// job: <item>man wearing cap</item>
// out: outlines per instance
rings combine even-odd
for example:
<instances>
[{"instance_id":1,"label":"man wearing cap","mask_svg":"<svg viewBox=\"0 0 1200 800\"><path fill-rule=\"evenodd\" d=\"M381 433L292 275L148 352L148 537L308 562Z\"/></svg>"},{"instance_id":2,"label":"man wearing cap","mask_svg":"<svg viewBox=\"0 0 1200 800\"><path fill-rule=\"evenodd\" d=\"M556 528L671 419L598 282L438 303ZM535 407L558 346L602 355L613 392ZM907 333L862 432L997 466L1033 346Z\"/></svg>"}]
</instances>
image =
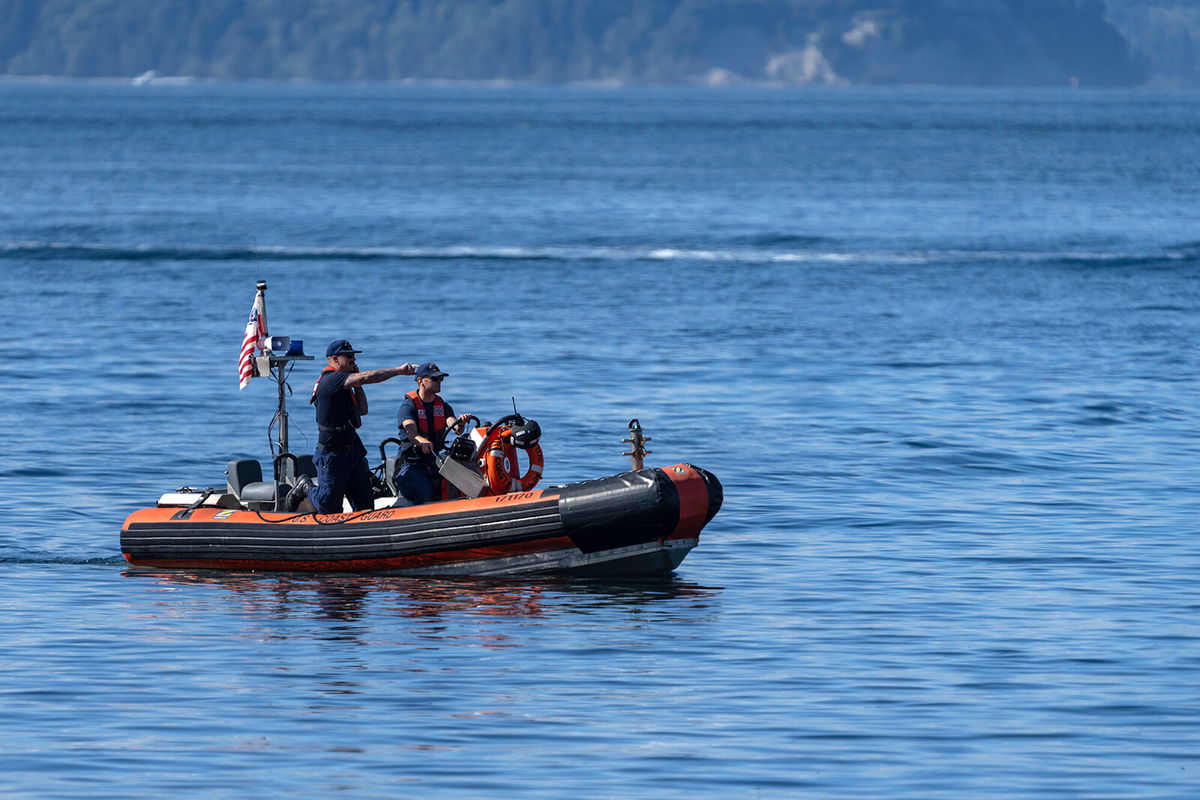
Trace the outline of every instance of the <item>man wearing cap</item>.
<instances>
[{"instance_id":1,"label":"man wearing cap","mask_svg":"<svg viewBox=\"0 0 1200 800\"><path fill-rule=\"evenodd\" d=\"M433 453L442 447L448 429L457 425L459 420L453 414L453 408L438 395L443 379L449 375L442 371L437 364L430 362L418 366L414 372L418 388L407 393L397 415L399 426L410 444L405 450L396 481L399 493L415 506L441 498L443 482Z\"/></svg>"},{"instance_id":2,"label":"man wearing cap","mask_svg":"<svg viewBox=\"0 0 1200 800\"><path fill-rule=\"evenodd\" d=\"M316 512L331 513L343 511L343 497L348 497L354 511L373 508L373 496L369 469L365 460L366 451L356 431L362 424L361 417L369 411L363 385L385 381L397 375L414 375L415 366L409 363L396 367L360 372L354 356L359 352L344 338L330 343L326 350L327 364L314 385L310 402L316 406L316 418L319 434L314 456L318 482L315 487L303 477L287 498L289 508L294 509L306 498Z\"/></svg>"}]
</instances>

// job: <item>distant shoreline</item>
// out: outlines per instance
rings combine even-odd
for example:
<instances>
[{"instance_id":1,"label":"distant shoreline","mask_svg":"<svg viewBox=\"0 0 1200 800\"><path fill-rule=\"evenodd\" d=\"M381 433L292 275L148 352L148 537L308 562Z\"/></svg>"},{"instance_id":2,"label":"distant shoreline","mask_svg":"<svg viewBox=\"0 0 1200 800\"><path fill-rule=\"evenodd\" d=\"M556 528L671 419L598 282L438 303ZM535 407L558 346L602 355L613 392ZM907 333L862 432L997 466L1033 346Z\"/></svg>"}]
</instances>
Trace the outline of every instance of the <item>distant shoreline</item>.
<instances>
[{"instance_id":1,"label":"distant shoreline","mask_svg":"<svg viewBox=\"0 0 1200 800\"><path fill-rule=\"evenodd\" d=\"M261 86L392 87L511 90L520 89L575 89L601 91L654 90L673 89L707 91L733 91L744 89L829 93L853 91L928 90L1005 92L1010 91L1063 91L1106 92L1174 91L1189 93L1200 91L1200 84L1183 84L1167 81L1153 81L1131 86L1111 86L1056 84L971 85L934 83L869 83L833 85L741 80L733 83L717 84L701 82L644 83L611 81L587 81L555 82L502 79L479 80L451 79L336 80L264 78L237 79L182 76L159 76L139 81L140 76L118 77L83 77L48 75L0 75L0 84L32 84L177 87L192 86Z\"/></svg>"}]
</instances>

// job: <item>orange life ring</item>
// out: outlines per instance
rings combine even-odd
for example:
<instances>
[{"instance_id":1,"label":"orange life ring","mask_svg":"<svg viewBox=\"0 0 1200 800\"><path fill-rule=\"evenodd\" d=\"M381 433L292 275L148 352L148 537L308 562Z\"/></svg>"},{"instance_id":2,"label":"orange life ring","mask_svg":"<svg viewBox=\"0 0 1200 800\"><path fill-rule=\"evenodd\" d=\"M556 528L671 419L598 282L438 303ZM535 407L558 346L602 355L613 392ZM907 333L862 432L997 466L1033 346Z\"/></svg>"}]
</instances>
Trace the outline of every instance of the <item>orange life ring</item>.
<instances>
[{"instance_id":1,"label":"orange life ring","mask_svg":"<svg viewBox=\"0 0 1200 800\"><path fill-rule=\"evenodd\" d=\"M527 449L526 453L530 463L526 472L521 475L517 461L517 449L511 442L510 429L499 434L484 453L482 466L492 494L497 495L530 490L540 481L544 464L544 458L540 445L534 445Z\"/></svg>"},{"instance_id":2,"label":"orange life ring","mask_svg":"<svg viewBox=\"0 0 1200 800\"><path fill-rule=\"evenodd\" d=\"M535 444L524 450L529 461L529 467L525 474L516 480L520 483L521 491L530 491L541 480L544 463L543 453L539 444Z\"/></svg>"}]
</instances>

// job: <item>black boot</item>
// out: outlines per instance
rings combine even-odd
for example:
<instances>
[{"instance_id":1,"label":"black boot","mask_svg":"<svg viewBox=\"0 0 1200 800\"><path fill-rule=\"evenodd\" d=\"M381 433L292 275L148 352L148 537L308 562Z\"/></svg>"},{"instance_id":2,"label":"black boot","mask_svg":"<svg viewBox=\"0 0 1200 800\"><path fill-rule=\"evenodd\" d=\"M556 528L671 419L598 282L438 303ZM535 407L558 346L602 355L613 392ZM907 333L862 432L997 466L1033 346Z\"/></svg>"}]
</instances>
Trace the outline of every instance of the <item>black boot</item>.
<instances>
[{"instance_id":1,"label":"black boot","mask_svg":"<svg viewBox=\"0 0 1200 800\"><path fill-rule=\"evenodd\" d=\"M311 479L306 475L301 475L297 480L296 484L289 492L285 501L285 507L287 512L294 512L307 497L309 491L314 485Z\"/></svg>"}]
</instances>

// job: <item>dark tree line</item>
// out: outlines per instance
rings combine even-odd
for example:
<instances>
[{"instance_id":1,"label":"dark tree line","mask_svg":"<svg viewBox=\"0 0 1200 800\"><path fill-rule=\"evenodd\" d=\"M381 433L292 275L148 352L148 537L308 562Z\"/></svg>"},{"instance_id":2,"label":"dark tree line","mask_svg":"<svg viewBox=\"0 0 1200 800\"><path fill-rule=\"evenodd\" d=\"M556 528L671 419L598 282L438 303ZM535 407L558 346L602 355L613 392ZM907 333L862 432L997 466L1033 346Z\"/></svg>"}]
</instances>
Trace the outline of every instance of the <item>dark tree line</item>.
<instances>
[{"instance_id":1,"label":"dark tree line","mask_svg":"<svg viewBox=\"0 0 1200 800\"><path fill-rule=\"evenodd\" d=\"M1097 85L1136 84L1147 78L1146 64L1107 20L1099 0L751 0L0 0L0 74L122 78L153 70L159 75L222 79L429 80L612 81L630 83L762 81L809 83L1061 84L1072 81Z\"/></svg>"}]
</instances>

